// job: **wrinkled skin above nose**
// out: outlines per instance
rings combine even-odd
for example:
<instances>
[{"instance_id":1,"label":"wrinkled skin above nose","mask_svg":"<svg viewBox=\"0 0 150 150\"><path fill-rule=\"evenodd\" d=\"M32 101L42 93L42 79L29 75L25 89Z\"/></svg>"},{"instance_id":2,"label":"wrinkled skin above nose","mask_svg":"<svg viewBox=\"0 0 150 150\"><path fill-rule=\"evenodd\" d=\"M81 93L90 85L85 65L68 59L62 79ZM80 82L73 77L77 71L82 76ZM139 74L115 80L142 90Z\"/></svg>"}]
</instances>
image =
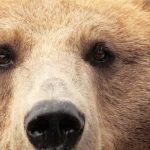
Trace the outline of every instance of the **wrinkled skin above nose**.
<instances>
[{"instance_id":1,"label":"wrinkled skin above nose","mask_svg":"<svg viewBox=\"0 0 150 150\"><path fill-rule=\"evenodd\" d=\"M85 121L84 115L77 109L75 105L69 102L59 102L55 100L51 101L43 101L39 103L35 106L32 109L27 115L24 122L27 135L28 138L30 142L35 148L40 149L48 149L53 150L57 149L64 150L68 150L74 147L80 139L81 136L84 129Z\"/></svg>"}]
</instances>

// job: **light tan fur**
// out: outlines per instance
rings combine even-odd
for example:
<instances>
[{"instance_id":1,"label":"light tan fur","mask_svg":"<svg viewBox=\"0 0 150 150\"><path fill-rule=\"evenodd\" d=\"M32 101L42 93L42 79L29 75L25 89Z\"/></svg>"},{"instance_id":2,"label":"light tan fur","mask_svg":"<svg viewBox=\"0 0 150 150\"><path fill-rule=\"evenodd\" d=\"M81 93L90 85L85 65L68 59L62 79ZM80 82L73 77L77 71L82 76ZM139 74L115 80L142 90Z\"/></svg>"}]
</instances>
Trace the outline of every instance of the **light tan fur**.
<instances>
[{"instance_id":1,"label":"light tan fur","mask_svg":"<svg viewBox=\"0 0 150 150\"><path fill-rule=\"evenodd\" d=\"M43 100L50 100L57 99L61 101L66 100L70 101L76 105L78 109L85 113L86 123L84 132L80 141L76 147L76 150L149 150L150 146L150 50L150 7L149 0L80 0L0 0L0 44L10 44L14 48L18 58L16 66L13 70L0 74L0 150L34 150L28 140L24 128L24 117L32 108L37 103ZM90 46L93 41L105 41L109 47L116 54L116 59L109 69L102 70L91 65L83 59L89 49Z\"/></svg>"}]
</instances>

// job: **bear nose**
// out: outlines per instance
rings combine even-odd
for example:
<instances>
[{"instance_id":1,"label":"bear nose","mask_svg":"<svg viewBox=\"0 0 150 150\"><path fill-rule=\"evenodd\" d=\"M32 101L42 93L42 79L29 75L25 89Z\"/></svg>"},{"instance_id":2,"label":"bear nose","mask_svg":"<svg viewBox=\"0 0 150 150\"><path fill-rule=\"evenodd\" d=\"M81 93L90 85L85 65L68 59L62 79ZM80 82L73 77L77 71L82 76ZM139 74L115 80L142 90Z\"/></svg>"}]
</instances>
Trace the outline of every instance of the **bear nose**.
<instances>
[{"instance_id":1,"label":"bear nose","mask_svg":"<svg viewBox=\"0 0 150 150\"><path fill-rule=\"evenodd\" d=\"M54 149L59 148L63 150L64 148L64 150L72 148L76 145L80 138L83 132L85 123L85 118L83 114L78 110L74 104L67 102L61 102L55 101L47 102L49 101L44 101L35 106L28 114L25 118L25 129L29 140L34 147L40 149Z\"/></svg>"}]
</instances>

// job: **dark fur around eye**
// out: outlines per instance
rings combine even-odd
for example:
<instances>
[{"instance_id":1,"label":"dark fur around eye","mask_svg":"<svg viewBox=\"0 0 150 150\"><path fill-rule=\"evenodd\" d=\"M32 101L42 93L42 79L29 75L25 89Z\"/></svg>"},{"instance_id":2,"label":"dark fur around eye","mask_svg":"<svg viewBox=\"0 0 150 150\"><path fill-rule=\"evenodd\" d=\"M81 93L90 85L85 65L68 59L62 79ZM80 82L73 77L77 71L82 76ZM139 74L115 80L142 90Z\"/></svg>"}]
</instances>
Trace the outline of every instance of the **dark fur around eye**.
<instances>
[{"instance_id":1,"label":"dark fur around eye","mask_svg":"<svg viewBox=\"0 0 150 150\"><path fill-rule=\"evenodd\" d=\"M90 48L87 55L86 56L85 60L89 62L92 66L105 67L109 67L113 62L115 58L115 56L113 52L106 46L105 42L98 42L94 44L90 47Z\"/></svg>"}]
</instances>

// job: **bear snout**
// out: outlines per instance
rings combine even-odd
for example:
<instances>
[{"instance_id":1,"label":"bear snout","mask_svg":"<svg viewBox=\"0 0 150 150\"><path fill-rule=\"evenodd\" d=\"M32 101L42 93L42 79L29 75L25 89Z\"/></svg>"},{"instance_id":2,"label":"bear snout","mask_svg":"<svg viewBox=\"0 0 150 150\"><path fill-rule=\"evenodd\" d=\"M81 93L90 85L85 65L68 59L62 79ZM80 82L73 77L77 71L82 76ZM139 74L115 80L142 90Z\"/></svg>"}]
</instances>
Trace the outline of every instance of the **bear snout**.
<instances>
[{"instance_id":1,"label":"bear snout","mask_svg":"<svg viewBox=\"0 0 150 150\"><path fill-rule=\"evenodd\" d=\"M75 105L70 102L59 102L55 100L51 100L53 101L43 101L34 106L30 112L26 115L24 123L26 133L27 137L32 145L36 148L39 149L57 149L55 148L62 150L70 149L76 146L77 142L79 141L84 129L85 123L85 119L84 114L77 109Z\"/></svg>"}]
</instances>

